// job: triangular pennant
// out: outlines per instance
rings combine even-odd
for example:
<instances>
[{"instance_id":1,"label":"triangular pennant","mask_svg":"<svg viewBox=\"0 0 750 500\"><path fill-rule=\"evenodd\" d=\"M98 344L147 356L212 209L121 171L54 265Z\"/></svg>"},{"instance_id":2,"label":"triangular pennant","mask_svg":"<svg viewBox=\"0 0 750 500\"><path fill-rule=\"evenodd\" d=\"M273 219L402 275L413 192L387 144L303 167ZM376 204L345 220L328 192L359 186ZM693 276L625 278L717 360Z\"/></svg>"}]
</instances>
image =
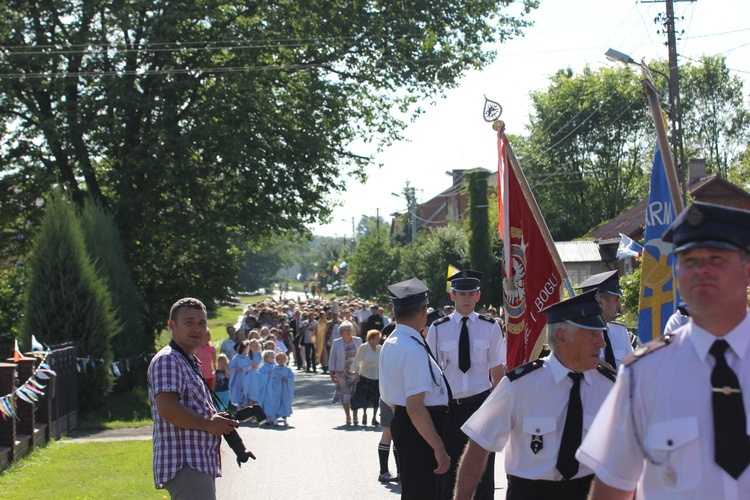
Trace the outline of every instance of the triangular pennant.
<instances>
[{"instance_id":1,"label":"triangular pennant","mask_svg":"<svg viewBox=\"0 0 750 500\"><path fill-rule=\"evenodd\" d=\"M14 343L13 359L15 363L18 363L23 357L19 349L18 340L16 339L15 338Z\"/></svg>"},{"instance_id":2,"label":"triangular pennant","mask_svg":"<svg viewBox=\"0 0 750 500\"><path fill-rule=\"evenodd\" d=\"M44 351L46 350L43 345L39 342L38 342L36 338L32 333L31 340L31 346L32 352L35 351Z\"/></svg>"},{"instance_id":3,"label":"triangular pennant","mask_svg":"<svg viewBox=\"0 0 750 500\"><path fill-rule=\"evenodd\" d=\"M44 393L29 383L27 383L24 387L29 390L39 395L44 395Z\"/></svg>"},{"instance_id":4,"label":"triangular pennant","mask_svg":"<svg viewBox=\"0 0 750 500\"><path fill-rule=\"evenodd\" d=\"M46 385L42 384L32 378L30 379L29 380L29 384L30 383L39 389L45 389L46 387Z\"/></svg>"},{"instance_id":5,"label":"triangular pennant","mask_svg":"<svg viewBox=\"0 0 750 500\"><path fill-rule=\"evenodd\" d=\"M32 404L35 402L29 398L24 392L20 389L16 391L16 395L21 399L31 404Z\"/></svg>"},{"instance_id":6,"label":"triangular pennant","mask_svg":"<svg viewBox=\"0 0 750 500\"><path fill-rule=\"evenodd\" d=\"M16 389L15 393L20 396L26 396L24 397L31 399L33 403L34 402L38 400L38 399L35 394L27 389L23 386L21 386Z\"/></svg>"},{"instance_id":7,"label":"triangular pennant","mask_svg":"<svg viewBox=\"0 0 750 500\"><path fill-rule=\"evenodd\" d=\"M12 395L2 398L0 401L5 409L7 414L14 419L16 417L14 399Z\"/></svg>"}]
</instances>

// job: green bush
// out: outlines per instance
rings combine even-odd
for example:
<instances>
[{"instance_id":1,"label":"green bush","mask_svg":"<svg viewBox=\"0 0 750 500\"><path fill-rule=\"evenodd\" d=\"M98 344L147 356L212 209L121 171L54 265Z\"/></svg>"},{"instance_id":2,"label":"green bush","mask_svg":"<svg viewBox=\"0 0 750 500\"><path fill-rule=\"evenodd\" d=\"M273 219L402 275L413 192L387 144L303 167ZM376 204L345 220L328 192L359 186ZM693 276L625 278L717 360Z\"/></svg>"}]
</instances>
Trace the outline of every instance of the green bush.
<instances>
[{"instance_id":1,"label":"green bush","mask_svg":"<svg viewBox=\"0 0 750 500\"><path fill-rule=\"evenodd\" d=\"M34 240L28 266L28 287L23 332L24 338L27 342L32 334L47 345L71 341L76 342L78 357L92 357L94 364L87 364L86 369L80 373L78 386L79 406L81 411L88 411L102 404L113 386L109 369L112 359L111 338L119 333L121 326L116 319L112 306L111 296L104 280L97 275L95 268L86 251L81 226L72 206L57 195L48 201L41 228Z\"/></svg>"},{"instance_id":2,"label":"green bush","mask_svg":"<svg viewBox=\"0 0 750 500\"><path fill-rule=\"evenodd\" d=\"M0 343L12 344L14 339L20 336L21 321L23 317L24 307L23 295L22 291L24 286L24 266L20 263L0 271ZM23 351L30 346L28 344L20 346Z\"/></svg>"},{"instance_id":3,"label":"green bush","mask_svg":"<svg viewBox=\"0 0 750 500\"><path fill-rule=\"evenodd\" d=\"M133 365L139 369L122 370L122 376L117 379L117 392L126 391L133 387L145 384L145 372L147 367L143 361L141 355L152 351L154 344L141 321L141 314L139 298L125 254L114 216L107 210L89 198L85 204L80 217L87 250L99 276L103 277L111 295L115 314L122 327L112 340L112 347L115 360L129 360L128 366Z\"/></svg>"}]
</instances>

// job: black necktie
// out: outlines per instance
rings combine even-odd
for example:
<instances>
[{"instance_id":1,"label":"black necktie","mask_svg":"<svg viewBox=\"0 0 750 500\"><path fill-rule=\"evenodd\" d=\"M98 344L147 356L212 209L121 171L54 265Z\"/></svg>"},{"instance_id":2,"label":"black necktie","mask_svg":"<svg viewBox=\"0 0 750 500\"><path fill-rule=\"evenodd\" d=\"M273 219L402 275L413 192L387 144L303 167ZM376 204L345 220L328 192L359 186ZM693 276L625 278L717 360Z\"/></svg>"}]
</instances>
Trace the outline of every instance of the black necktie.
<instances>
[{"instance_id":1,"label":"black necktie","mask_svg":"<svg viewBox=\"0 0 750 500\"><path fill-rule=\"evenodd\" d=\"M431 349L426 341L420 341L414 337L410 337L423 347L426 351L428 355L428 365L431 377L434 383L437 385L437 382L432 365L429 360L431 359L435 364L439 366L436 359L434 357ZM449 401L453 399L452 395L452 391L450 386L445 375L441 370L441 375L445 385L448 396Z\"/></svg>"},{"instance_id":2,"label":"black necktie","mask_svg":"<svg viewBox=\"0 0 750 500\"><path fill-rule=\"evenodd\" d=\"M747 434L746 419L741 391L736 374L727 364L724 353L730 345L724 340L716 340L708 352L717 360L711 375L715 446L715 462L734 478L738 479L750 462L750 439Z\"/></svg>"},{"instance_id":3,"label":"black necktie","mask_svg":"<svg viewBox=\"0 0 750 500\"><path fill-rule=\"evenodd\" d=\"M468 317L462 317L461 321L462 321L461 331L459 341L459 369L465 373L469 370L471 365L470 354L470 349L469 334L467 324Z\"/></svg>"},{"instance_id":4,"label":"black necktie","mask_svg":"<svg viewBox=\"0 0 750 500\"><path fill-rule=\"evenodd\" d=\"M584 373L577 373L571 372L567 375L573 380L573 385L570 391L568 406L560 447L556 464L556 468L566 480L573 478L577 473L579 469L579 462L574 456L581 443L582 439L583 413L582 404L580 396L580 383Z\"/></svg>"},{"instance_id":5,"label":"black necktie","mask_svg":"<svg viewBox=\"0 0 750 500\"><path fill-rule=\"evenodd\" d=\"M608 330L604 330L603 335L606 343L605 350L605 361L610 364L612 368L617 369L614 353L611 344L610 338L608 335Z\"/></svg>"}]
</instances>

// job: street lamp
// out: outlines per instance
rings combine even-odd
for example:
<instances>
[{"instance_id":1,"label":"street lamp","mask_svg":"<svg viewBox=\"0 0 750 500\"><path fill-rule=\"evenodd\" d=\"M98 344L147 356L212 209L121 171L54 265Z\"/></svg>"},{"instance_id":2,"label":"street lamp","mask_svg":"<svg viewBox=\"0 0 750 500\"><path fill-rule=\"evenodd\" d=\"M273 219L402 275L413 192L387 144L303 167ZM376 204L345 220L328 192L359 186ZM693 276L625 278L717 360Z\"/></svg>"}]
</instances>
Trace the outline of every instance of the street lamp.
<instances>
[{"instance_id":1,"label":"street lamp","mask_svg":"<svg viewBox=\"0 0 750 500\"><path fill-rule=\"evenodd\" d=\"M679 182L682 186L682 196L684 200L686 190L685 181L686 177L682 127L681 118L681 106L679 92L679 78L676 61L674 65L670 64L670 75L650 67L643 63L639 63L630 56L611 48L604 54L608 60L637 65L642 68L645 68L664 77L668 83L668 90L669 114L672 130L672 145L673 155L679 166L678 171Z\"/></svg>"},{"instance_id":2,"label":"street lamp","mask_svg":"<svg viewBox=\"0 0 750 500\"><path fill-rule=\"evenodd\" d=\"M352 231L351 251L355 251L354 250L356 243L355 222L355 218L353 217L351 218L352 230ZM349 220L345 219L342 218L341 221L349 223Z\"/></svg>"},{"instance_id":3,"label":"street lamp","mask_svg":"<svg viewBox=\"0 0 750 500\"><path fill-rule=\"evenodd\" d=\"M632 57L628 55L618 51L610 47L605 54L605 57L609 60L617 62L622 62L628 64L638 64Z\"/></svg>"},{"instance_id":4,"label":"street lamp","mask_svg":"<svg viewBox=\"0 0 750 500\"><path fill-rule=\"evenodd\" d=\"M417 229L417 208L415 191L415 187L408 187L408 183L405 192L407 204L407 209L410 215L411 221L411 242L413 245L416 241ZM404 197L394 192L392 192L391 195L400 198Z\"/></svg>"},{"instance_id":5,"label":"street lamp","mask_svg":"<svg viewBox=\"0 0 750 500\"><path fill-rule=\"evenodd\" d=\"M608 60L616 62L621 62L627 64L631 64L636 65L640 67L646 67L650 71L658 74L664 77L669 84L670 79L668 75L661 71L651 67L645 65L636 61L630 56L611 48L605 53L605 56Z\"/></svg>"}]
</instances>

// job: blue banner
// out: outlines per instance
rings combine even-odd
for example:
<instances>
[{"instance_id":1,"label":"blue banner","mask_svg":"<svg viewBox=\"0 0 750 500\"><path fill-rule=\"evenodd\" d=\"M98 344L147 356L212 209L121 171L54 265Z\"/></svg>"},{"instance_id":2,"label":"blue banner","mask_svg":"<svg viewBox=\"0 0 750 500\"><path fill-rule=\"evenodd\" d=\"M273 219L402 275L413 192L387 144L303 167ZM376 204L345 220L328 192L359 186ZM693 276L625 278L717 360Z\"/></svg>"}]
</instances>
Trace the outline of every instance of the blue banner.
<instances>
[{"instance_id":1,"label":"blue banner","mask_svg":"<svg viewBox=\"0 0 750 500\"><path fill-rule=\"evenodd\" d=\"M661 237L675 218L675 211L670 195L661 153L657 144L654 158L650 183L650 189L645 222L643 259L641 265L641 276L638 323L638 335L643 344L661 336L668 320L675 310L676 295L675 290L674 270L676 259L671 253L672 245L662 241Z\"/></svg>"}]
</instances>

